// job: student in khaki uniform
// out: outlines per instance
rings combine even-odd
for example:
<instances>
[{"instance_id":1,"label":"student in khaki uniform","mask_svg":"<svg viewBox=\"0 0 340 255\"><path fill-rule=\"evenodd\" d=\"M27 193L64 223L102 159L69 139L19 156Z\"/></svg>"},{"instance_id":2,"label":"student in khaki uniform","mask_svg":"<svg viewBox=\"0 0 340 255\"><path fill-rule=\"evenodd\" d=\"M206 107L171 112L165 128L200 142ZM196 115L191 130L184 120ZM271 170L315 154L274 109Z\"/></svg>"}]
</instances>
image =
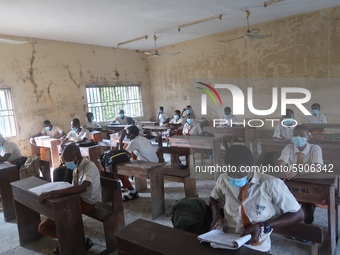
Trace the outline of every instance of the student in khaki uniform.
<instances>
[{"instance_id":1,"label":"student in khaki uniform","mask_svg":"<svg viewBox=\"0 0 340 255\"><path fill-rule=\"evenodd\" d=\"M195 122L195 118L196 118L194 114L190 113L187 117L186 123L185 123L182 131L183 135L190 135L197 136L199 135L203 132L201 127L200 124Z\"/></svg>"}]
</instances>

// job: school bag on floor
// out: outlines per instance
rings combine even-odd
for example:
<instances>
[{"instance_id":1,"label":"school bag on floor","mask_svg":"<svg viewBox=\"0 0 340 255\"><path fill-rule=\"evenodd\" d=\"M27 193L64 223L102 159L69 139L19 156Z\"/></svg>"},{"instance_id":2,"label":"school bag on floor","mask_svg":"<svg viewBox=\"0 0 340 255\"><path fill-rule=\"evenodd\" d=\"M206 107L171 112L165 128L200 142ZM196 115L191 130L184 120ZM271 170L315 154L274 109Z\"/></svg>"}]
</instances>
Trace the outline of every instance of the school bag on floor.
<instances>
[{"instance_id":1,"label":"school bag on floor","mask_svg":"<svg viewBox=\"0 0 340 255\"><path fill-rule=\"evenodd\" d=\"M212 219L211 211L209 206L207 206L204 200L200 198L189 197L187 198L183 198L177 201L175 205L171 208L171 220L173 224L174 228L193 233L198 234L202 234L210 231L210 226Z\"/></svg>"},{"instance_id":2,"label":"school bag on floor","mask_svg":"<svg viewBox=\"0 0 340 255\"><path fill-rule=\"evenodd\" d=\"M105 176L107 177L114 178L113 165L119 163L131 161L127 151L125 150L111 150L106 152L100 156L100 160L101 164L104 169ZM109 168L109 172L106 171L106 166L110 167Z\"/></svg>"}]
</instances>

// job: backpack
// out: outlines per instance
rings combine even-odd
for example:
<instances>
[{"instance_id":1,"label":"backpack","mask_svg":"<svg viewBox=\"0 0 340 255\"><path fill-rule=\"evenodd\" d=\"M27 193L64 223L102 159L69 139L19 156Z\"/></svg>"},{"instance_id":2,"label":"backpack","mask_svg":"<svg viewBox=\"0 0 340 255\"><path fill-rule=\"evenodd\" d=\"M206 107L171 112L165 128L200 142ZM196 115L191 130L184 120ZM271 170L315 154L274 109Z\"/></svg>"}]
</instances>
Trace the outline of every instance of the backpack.
<instances>
[{"instance_id":1,"label":"backpack","mask_svg":"<svg viewBox=\"0 0 340 255\"><path fill-rule=\"evenodd\" d=\"M110 173L113 174L113 170L112 166L117 163L127 162L130 161L130 158L127 151L125 150L111 150L106 152L100 156L100 160L101 164L105 171L106 173L106 166L109 166Z\"/></svg>"},{"instance_id":2,"label":"backpack","mask_svg":"<svg viewBox=\"0 0 340 255\"><path fill-rule=\"evenodd\" d=\"M210 225L212 220L212 216L210 208L206 204L204 200L200 198L190 197L186 198L183 198L177 201L175 205L171 208L171 220L174 228L193 233L198 234L202 234L210 231Z\"/></svg>"}]
</instances>

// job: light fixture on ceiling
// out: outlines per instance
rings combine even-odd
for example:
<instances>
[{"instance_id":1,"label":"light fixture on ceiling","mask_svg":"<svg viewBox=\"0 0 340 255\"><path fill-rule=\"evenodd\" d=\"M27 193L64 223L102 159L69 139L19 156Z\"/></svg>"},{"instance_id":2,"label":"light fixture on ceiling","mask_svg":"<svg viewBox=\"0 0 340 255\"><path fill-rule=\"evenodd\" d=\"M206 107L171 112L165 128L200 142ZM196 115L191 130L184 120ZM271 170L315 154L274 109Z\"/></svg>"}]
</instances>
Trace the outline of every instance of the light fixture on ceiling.
<instances>
[{"instance_id":1,"label":"light fixture on ceiling","mask_svg":"<svg viewBox=\"0 0 340 255\"><path fill-rule=\"evenodd\" d=\"M184 24L179 25L178 28L178 32L180 32L182 28L190 26L201 23L216 19L218 19L222 20L222 14L218 14L220 15L217 15L209 17L195 21Z\"/></svg>"},{"instance_id":2,"label":"light fixture on ceiling","mask_svg":"<svg viewBox=\"0 0 340 255\"><path fill-rule=\"evenodd\" d=\"M148 35L143 35L145 36L141 36L127 41L121 42L117 44L117 48L119 48L119 46L133 42L144 39L148 39Z\"/></svg>"},{"instance_id":3,"label":"light fixture on ceiling","mask_svg":"<svg viewBox=\"0 0 340 255\"><path fill-rule=\"evenodd\" d=\"M285 0L268 0L270 1L265 1L264 3L264 7L266 7L271 4L281 2Z\"/></svg>"}]
</instances>

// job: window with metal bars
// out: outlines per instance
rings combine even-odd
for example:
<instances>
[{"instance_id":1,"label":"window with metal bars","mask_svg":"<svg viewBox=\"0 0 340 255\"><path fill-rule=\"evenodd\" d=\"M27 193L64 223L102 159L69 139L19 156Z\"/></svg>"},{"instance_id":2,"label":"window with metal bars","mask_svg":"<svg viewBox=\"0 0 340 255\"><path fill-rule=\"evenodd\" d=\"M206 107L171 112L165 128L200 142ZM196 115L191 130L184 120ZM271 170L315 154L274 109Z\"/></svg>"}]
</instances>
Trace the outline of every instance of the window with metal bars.
<instances>
[{"instance_id":1,"label":"window with metal bars","mask_svg":"<svg viewBox=\"0 0 340 255\"><path fill-rule=\"evenodd\" d=\"M126 85L122 86L86 86L86 93L87 99L88 111L93 113L97 122L112 121L117 115L118 117L119 110L123 109L126 116L135 117L143 116L142 96L141 89L141 85Z\"/></svg>"},{"instance_id":2,"label":"window with metal bars","mask_svg":"<svg viewBox=\"0 0 340 255\"><path fill-rule=\"evenodd\" d=\"M0 133L5 137L12 137L17 135L17 133L15 117L13 106L11 93L11 89L7 88L0 88Z\"/></svg>"}]
</instances>

